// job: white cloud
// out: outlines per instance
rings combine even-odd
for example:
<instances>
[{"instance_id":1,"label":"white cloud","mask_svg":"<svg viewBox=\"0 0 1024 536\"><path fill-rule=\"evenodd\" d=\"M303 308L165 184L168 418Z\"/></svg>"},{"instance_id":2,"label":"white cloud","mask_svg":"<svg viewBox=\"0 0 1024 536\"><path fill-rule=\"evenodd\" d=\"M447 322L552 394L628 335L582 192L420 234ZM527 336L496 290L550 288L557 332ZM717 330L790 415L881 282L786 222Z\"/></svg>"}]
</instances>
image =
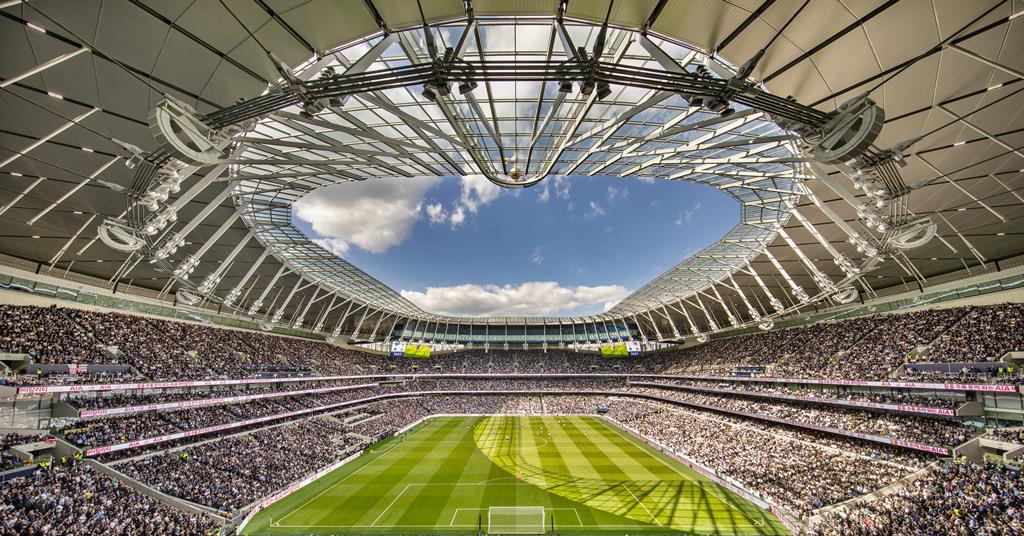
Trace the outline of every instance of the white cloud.
<instances>
[{"instance_id":1,"label":"white cloud","mask_svg":"<svg viewBox=\"0 0 1024 536\"><path fill-rule=\"evenodd\" d=\"M606 214L606 212L601 205L594 201L589 201L589 209L585 215L585 219L591 219L602 216Z\"/></svg>"},{"instance_id":2,"label":"white cloud","mask_svg":"<svg viewBox=\"0 0 1024 536\"><path fill-rule=\"evenodd\" d=\"M470 175L461 177L462 186L462 190L459 202L461 206L463 206L471 213L475 214L480 206L488 204L496 199L501 192L501 188L491 182L484 175Z\"/></svg>"},{"instance_id":3,"label":"white cloud","mask_svg":"<svg viewBox=\"0 0 1024 536\"><path fill-rule=\"evenodd\" d=\"M426 206L426 211L431 223L435 224L439 224L443 223L447 220L448 216L441 203L431 203Z\"/></svg>"},{"instance_id":4,"label":"white cloud","mask_svg":"<svg viewBox=\"0 0 1024 536\"><path fill-rule=\"evenodd\" d=\"M337 239L323 238L319 238L311 240L318 245L338 256L344 256L347 252L350 246L345 241Z\"/></svg>"},{"instance_id":5,"label":"white cloud","mask_svg":"<svg viewBox=\"0 0 1024 536\"><path fill-rule=\"evenodd\" d=\"M548 186L549 185L545 183L539 194L537 198L539 202L547 202L550 198L550 191Z\"/></svg>"},{"instance_id":6,"label":"white cloud","mask_svg":"<svg viewBox=\"0 0 1024 536\"><path fill-rule=\"evenodd\" d=\"M529 261L533 264L539 265L543 263L544 258L541 254L541 247L538 245L533 251L529 257Z\"/></svg>"},{"instance_id":7,"label":"white cloud","mask_svg":"<svg viewBox=\"0 0 1024 536\"><path fill-rule=\"evenodd\" d=\"M624 200L628 198L629 192L628 188L618 188L614 186L610 185L607 187L608 195L608 202L613 203L618 199Z\"/></svg>"},{"instance_id":8,"label":"white cloud","mask_svg":"<svg viewBox=\"0 0 1024 536\"><path fill-rule=\"evenodd\" d=\"M466 217L465 213L465 209L461 206L457 206L452 212L449 219L452 227L455 228L461 226L464 222Z\"/></svg>"},{"instance_id":9,"label":"white cloud","mask_svg":"<svg viewBox=\"0 0 1024 536\"><path fill-rule=\"evenodd\" d=\"M676 225L682 225L691 223L693 216L702 208L701 202L697 201L690 209L685 209L680 215L675 222Z\"/></svg>"},{"instance_id":10,"label":"white cloud","mask_svg":"<svg viewBox=\"0 0 1024 536\"><path fill-rule=\"evenodd\" d=\"M605 311L630 293L625 287L618 285L564 287L555 282L527 282L517 285L482 285L468 284L446 287L428 287L425 292L402 290L401 295L424 309L435 313L462 316L506 315L511 316L548 315L601 306Z\"/></svg>"},{"instance_id":11,"label":"white cloud","mask_svg":"<svg viewBox=\"0 0 1024 536\"><path fill-rule=\"evenodd\" d=\"M563 200L569 200L570 197L571 183L568 178L562 175L557 175L552 178L552 183L555 190L556 197Z\"/></svg>"},{"instance_id":12,"label":"white cloud","mask_svg":"<svg viewBox=\"0 0 1024 536\"><path fill-rule=\"evenodd\" d=\"M453 202L448 215L448 219L453 229L461 226L465 221L468 214L476 214L481 206L487 205L497 199L501 193L502 189L491 182L483 175L471 175L461 177L461 191L458 199ZM428 214L432 206L427 206Z\"/></svg>"},{"instance_id":13,"label":"white cloud","mask_svg":"<svg viewBox=\"0 0 1024 536\"><path fill-rule=\"evenodd\" d=\"M336 253L345 253L351 244L374 253L380 253L403 242L410 234L415 222L421 215L422 201L426 191L438 183L438 178L405 178L401 179L370 179L325 187L312 191L294 204L293 209L295 217L310 224L312 229L320 239L319 244Z\"/></svg>"}]
</instances>

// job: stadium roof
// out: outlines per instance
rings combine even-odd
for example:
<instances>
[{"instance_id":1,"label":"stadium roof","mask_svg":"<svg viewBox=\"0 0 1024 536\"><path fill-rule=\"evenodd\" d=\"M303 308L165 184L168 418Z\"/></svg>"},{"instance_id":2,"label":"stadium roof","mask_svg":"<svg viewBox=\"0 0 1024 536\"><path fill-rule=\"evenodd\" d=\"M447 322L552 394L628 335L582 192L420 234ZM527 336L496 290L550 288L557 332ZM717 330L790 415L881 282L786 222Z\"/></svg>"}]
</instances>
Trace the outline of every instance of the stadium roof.
<instances>
[{"instance_id":1,"label":"stadium roof","mask_svg":"<svg viewBox=\"0 0 1024 536\"><path fill-rule=\"evenodd\" d=\"M422 0L422 8L408 0L180 2L135 0L119 2L0 1L2 117L0 216L5 223L0 252L44 264L46 271L177 293L183 305L238 308L254 317L330 332L386 336L386 325L412 320L438 323L539 324L634 323L649 338L668 339L777 316L835 296L842 301L1024 253L1021 220L1022 117L1022 29L1012 2L804 2L475 0ZM291 203L318 186L367 178L481 174L515 187L550 175L601 174L695 181L721 188L741 203L740 223L722 239L654 279L602 315L580 318L448 318L421 309L358 268L313 243L291 224ZM226 161L180 168L181 187L151 213L138 202L157 183L139 172L166 142L150 119L166 94L186 104L211 126L243 125L232 133ZM904 167L878 161L832 165L811 160L792 116L821 119L865 93L884 111L884 126L871 145L873 156L907 141ZM134 253L110 248L96 238L106 218L119 218L137 231L170 208L177 218L141 238L146 245ZM729 100L734 113L726 116L678 88L697 79L726 92L726 80L753 81ZM342 90L315 102L297 97L298 89L334 85ZM853 184L870 175L886 193L866 195ZM240 110L275 99L282 103L249 117ZM794 99L792 114L783 113L769 94ZM916 248L895 247L931 231L937 235ZM733 77L744 64L751 66L747 77ZM426 98L424 84L443 94Z\"/></svg>"}]
</instances>

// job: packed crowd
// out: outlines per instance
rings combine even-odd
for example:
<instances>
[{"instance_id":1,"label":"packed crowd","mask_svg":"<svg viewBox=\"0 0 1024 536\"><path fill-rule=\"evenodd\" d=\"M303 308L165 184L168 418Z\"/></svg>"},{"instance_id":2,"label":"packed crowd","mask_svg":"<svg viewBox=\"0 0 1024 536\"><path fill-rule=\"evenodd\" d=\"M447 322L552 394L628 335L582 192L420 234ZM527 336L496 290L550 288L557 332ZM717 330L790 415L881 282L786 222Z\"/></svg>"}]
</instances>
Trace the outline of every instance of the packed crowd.
<instances>
[{"instance_id":1,"label":"packed crowd","mask_svg":"<svg viewBox=\"0 0 1024 536\"><path fill-rule=\"evenodd\" d=\"M610 415L643 435L671 448L721 476L727 477L764 498L800 514L806 514L816 509L874 491L906 476L924 464L924 457L890 447L865 445L861 442L843 440L814 433L776 426L770 427L736 418L721 416L702 411L674 408L661 403L614 401Z\"/></svg>"},{"instance_id":2,"label":"packed crowd","mask_svg":"<svg viewBox=\"0 0 1024 536\"><path fill-rule=\"evenodd\" d=\"M525 395L515 396L491 395L484 395L482 396L434 396L421 398L421 403L429 414L494 414L501 415L544 414L540 396Z\"/></svg>"},{"instance_id":3,"label":"packed crowd","mask_svg":"<svg viewBox=\"0 0 1024 536\"><path fill-rule=\"evenodd\" d=\"M88 331L67 314L69 310L56 307L25 307L2 304L0 308L0 351L7 353L20 353L27 354L37 362L50 363L114 363L114 358L101 350L98 343Z\"/></svg>"},{"instance_id":4,"label":"packed crowd","mask_svg":"<svg viewBox=\"0 0 1024 536\"><path fill-rule=\"evenodd\" d=\"M80 463L68 463L37 471L33 475L0 484L0 536L62 536L69 535L170 536L216 534L214 524L205 516L187 513L164 505Z\"/></svg>"},{"instance_id":5,"label":"packed crowd","mask_svg":"<svg viewBox=\"0 0 1024 536\"><path fill-rule=\"evenodd\" d=\"M828 427L850 432L869 434L934 445L956 445L965 441L977 432L977 428L955 421L925 418L911 415L882 413L839 407L811 405L793 402L693 392L646 386L631 386L630 392L654 395L705 407L772 417L806 425Z\"/></svg>"},{"instance_id":6,"label":"packed crowd","mask_svg":"<svg viewBox=\"0 0 1024 536\"><path fill-rule=\"evenodd\" d=\"M968 365L951 367L944 370L930 370L908 367L901 376L900 380L923 382L946 383L1024 383L1024 370L1012 367L980 368Z\"/></svg>"},{"instance_id":7,"label":"packed crowd","mask_svg":"<svg viewBox=\"0 0 1024 536\"><path fill-rule=\"evenodd\" d=\"M816 323L807 326L714 340L702 345L656 352L642 358L617 359L567 350L469 350L435 355L427 359L390 358L310 340L220 328L204 324L72 309L0 306L0 351L27 353L40 363L125 363L150 379L191 379L252 376L278 369L301 375L349 375L383 373L445 373L660 372L708 375L731 375L740 367L755 368L759 374L778 377L878 380L889 376L908 360L957 363L997 360L1007 351L1024 349L1024 304L1007 304L994 306L947 308ZM917 359L917 348L931 344L930 350Z\"/></svg>"},{"instance_id":8,"label":"packed crowd","mask_svg":"<svg viewBox=\"0 0 1024 536\"><path fill-rule=\"evenodd\" d=\"M107 313L67 308L0 305L0 352L25 353L38 363L127 364L149 379L192 380L227 377L244 377L260 374L263 369L288 365L288 369L307 374L353 374L372 373L375 369L370 362L375 356L315 341L221 328L197 323L175 321L117 313ZM35 382L30 374L23 382Z\"/></svg>"},{"instance_id":9,"label":"packed crowd","mask_svg":"<svg viewBox=\"0 0 1024 536\"><path fill-rule=\"evenodd\" d=\"M1006 352L1024 350L1024 304L1003 304L991 306L972 308L970 312L952 327L941 334L930 348L926 361L949 363L998 361Z\"/></svg>"},{"instance_id":10,"label":"packed crowd","mask_svg":"<svg viewBox=\"0 0 1024 536\"><path fill-rule=\"evenodd\" d=\"M1014 443L1024 445L1024 428L1012 428L1008 429L996 429L989 432L988 437L992 439Z\"/></svg>"},{"instance_id":11,"label":"packed crowd","mask_svg":"<svg viewBox=\"0 0 1024 536\"><path fill-rule=\"evenodd\" d=\"M654 382L629 383L617 378L570 378L535 380L511 379L456 379L427 377L401 383L391 383L359 389L308 394L282 395L248 402L194 407L170 411L148 412L75 421L59 429L69 441L82 446L95 447L204 428L304 409L312 409L383 394L406 392L428 392L487 391L506 394L520 391L561 393L612 392L648 394L706 407L766 416L814 426L825 426L849 432L877 435L938 446L959 444L976 432L975 428L954 421L817 404L765 397L765 393L784 390L778 386L766 386L755 391L731 390L682 390ZM495 401L488 409L497 413L520 412L518 408L504 408L496 402L500 397L482 395L480 400ZM451 401L452 413L464 413L457 408L465 396L453 395L444 398ZM144 400L166 400L193 396L189 394L155 395ZM106 399L120 403L132 400L126 395L119 395ZM237 427L219 433L237 432ZM677 380L676 385L688 384Z\"/></svg>"},{"instance_id":12,"label":"packed crowd","mask_svg":"<svg viewBox=\"0 0 1024 536\"><path fill-rule=\"evenodd\" d=\"M760 367L762 375L776 377L879 380L887 377L909 360L916 349L937 339L947 330L960 329L961 319L974 317L982 308L961 307L869 316L837 321L820 322L807 326L714 340L701 345L661 352L659 357L668 372L681 374L728 375L735 373L739 367ZM980 356L973 361L990 361L999 356L984 357L991 350L967 347ZM997 307L1022 314L1024 306L1014 304ZM979 315L987 319L992 315Z\"/></svg>"},{"instance_id":13,"label":"packed crowd","mask_svg":"<svg viewBox=\"0 0 1024 536\"><path fill-rule=\"evenodd\" d=\"M987 463L982 465L963 462L942 465L928 475L905 486L897 492L872 501L861 502L828 515L813 533L820 536L874 536L878 535L909 536L941 534L948 535L971 535L1010 536L1024 533L1024 479L1019 471Z\"/></svg>"},{"instance_id":14,"label":"packed crowd","mask_svg":"<svg viewBox=\"0 0 1024 536\"><path fill-rule=\"evenodd\" d=\"M731 382L651 378L638 378L639 381L681 386L697 389L712 390L726 394L756 396L756 395L788 397L799 397L842 402L870 403L953 409L963 404L966 400L963 393L952 392L944 393L940 396L928 396L900 391L873 392L867 391L859 391L839 386L805 386L789 384L746 382Z\"/></svg>"},{"instance_id":15,"label":"packed crowd","mask_svg":"<svg viewBox=\"0 0 1024 536\"><path fill-rule=\"evenodd\" d=\"M239 510L314 472L354 453L382 437L397 431L429 414L420 401L399 399L378 403L369 408L310 418L156 454L126 460L112 466L126 475L171 495L233 515ZM354 424L345 423L354 413L356 418Z\"/></svg>"},{"instance_id":16,"label":"packed crowd","mask_svg":"<svg viewBox=\"0 0 1024 536\"><path fill-rule=\"evenodd\" d=\"M932 341L963 317L967 308L951 308L926 310L885 316L886 321L879 324L873 330L850 347L849 351L842 357L842 361L853 363L873 379L883 379L888 371L894 371L909 360L916 348Z\"/></svg>"},{"instance_id":17,"label":"packed crowd","mask_svg":"<svg viewBox=\"0 0 1024 536\"><path fill-rule=\"evenodd\" d=\"M45 434L30 434L8 433L0 436L0 471L5 471L23 465L24 461L17 456L8 453L9 449L17 445L21 445L46 440L49 436Z\"/></svg>"},{"instance_id":18,"label":"packed crowd","mask_svg":"<svg viewBox=\"0 0 1024 536\"><path fill-rule=\"evenodd\" d=\"M261 430L248 434L230 437L178 450L131 460L113 467L126 475L171 495L227 513L231 513L276 491L307 475L348 455L361 443L356 439L345 435L349 432L339 421L326 417L318 417Z\"/></svg>"},{"instance_id":19,"label":"packed crowd","mask_svg":"<svg viewBox=\"0 0 1024 536\"><path fill-rule=\"evenodd\" d=\"M267 399L263 399L242 403L167 411L135 414L117 417L106 417L75 422L56 431L77 445L89 447L122 443L128 441L176 433L180 431L193 430L255 418L282 414L287 412L324 406L350 401L367 396L364 391L342 391Z\"/></svg>"},{"instance_id":20,"label":"packed crowd","mask_svg":"<svg viewBox=\"0 0 1024 536\"><path fill-rule=\"evenodd\" d=\"M230 386L183 390L158 390L109 393L109 392L78 394L67 400L71 405L80 409L101 409L187 401L257 395L261 395L368 384L366 380L345 380L288 382L265 384Z\"/></svg>"}]
</instances>

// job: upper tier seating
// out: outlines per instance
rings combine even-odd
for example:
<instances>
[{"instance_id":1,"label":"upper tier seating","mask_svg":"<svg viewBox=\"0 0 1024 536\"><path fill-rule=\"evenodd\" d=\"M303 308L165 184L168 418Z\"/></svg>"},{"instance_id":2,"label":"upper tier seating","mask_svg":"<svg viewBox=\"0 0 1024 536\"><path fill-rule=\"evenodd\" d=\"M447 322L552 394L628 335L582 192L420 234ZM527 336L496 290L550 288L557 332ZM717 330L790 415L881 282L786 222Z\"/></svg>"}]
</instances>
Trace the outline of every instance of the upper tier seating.
<instances>
[{"instance_id":1,"label":"upper tier seating","mask_svg":"<svg viewBox=\"0 0 1024 536\"><path fill-rule=\"evenodd\" d=\"M392 358L310 340L166 320L53 307L45 308L0 305L0 351L28 353L39 363L116 363L120 358L103 347L117 346L123 361L150 379L165 380L246 377L279 370L284 374L349 375L384 373L461 373L658 372L695 375L759 374L774 377L880 380L890 376L908 360L950 363L995 361L1008 351L1024 350L1024 304L1008 304L994 306L952 308L870 316L716 340L700 345L654 352L642 358L615 359L564 350L468 350L421 359ZM979 373L980 380L1016 381L1020 373L993 378L992 373ZM919 357L911 356L919 346L932 346Z\"/></svg>"}]
</instances>

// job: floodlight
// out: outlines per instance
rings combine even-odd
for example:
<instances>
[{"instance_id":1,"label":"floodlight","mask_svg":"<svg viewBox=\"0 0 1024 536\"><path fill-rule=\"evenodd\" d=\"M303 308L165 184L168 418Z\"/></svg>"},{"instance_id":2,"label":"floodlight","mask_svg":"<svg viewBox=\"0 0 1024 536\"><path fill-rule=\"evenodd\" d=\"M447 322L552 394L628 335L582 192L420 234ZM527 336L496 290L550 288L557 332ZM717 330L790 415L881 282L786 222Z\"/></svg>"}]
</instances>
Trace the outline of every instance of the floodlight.
<instances>
[{"instance_id":1,"label":"floodlight","mask_svg":"<svg viewBox=\"0 0 1024 536\"><path fill-rule=\"evenodd\" d=\"M563 80L559 82L558 91L562 93L571 93L573 86L571 80Z\"/></svg>"},{"instance_id":2,"label":"floodlight","mask_svg":"<svg viewBox=\"0 0 1024 536\"><path fill-rule=\"evenodd\" d=\"M430 101L435 101L436 97L436 94L433 88L429 85L424 85L421 94L423 97Z\"/></svg>"},{"instance_id":3,"label":"floodlight","mask_svg":"<svg viewBox=\"0 0 1024 536\"><path fill-rule=\"evenodd\" d=\"M599 100L602 100L609 96L612 92L608 83L604 81L599 81L596 86L597 96Z\"/></svg>"},{"instance_id":4,"label":"floodlight","mask_svg":"<svg viewBox=\"0 0 1024 536\"><path fill-rule=\"evenodd\" d=\"M465 80L459 83L458 88L460 94L466 94L474 90L478 87L478 83L474 80Z\"/></svg>"}]
</instances>

